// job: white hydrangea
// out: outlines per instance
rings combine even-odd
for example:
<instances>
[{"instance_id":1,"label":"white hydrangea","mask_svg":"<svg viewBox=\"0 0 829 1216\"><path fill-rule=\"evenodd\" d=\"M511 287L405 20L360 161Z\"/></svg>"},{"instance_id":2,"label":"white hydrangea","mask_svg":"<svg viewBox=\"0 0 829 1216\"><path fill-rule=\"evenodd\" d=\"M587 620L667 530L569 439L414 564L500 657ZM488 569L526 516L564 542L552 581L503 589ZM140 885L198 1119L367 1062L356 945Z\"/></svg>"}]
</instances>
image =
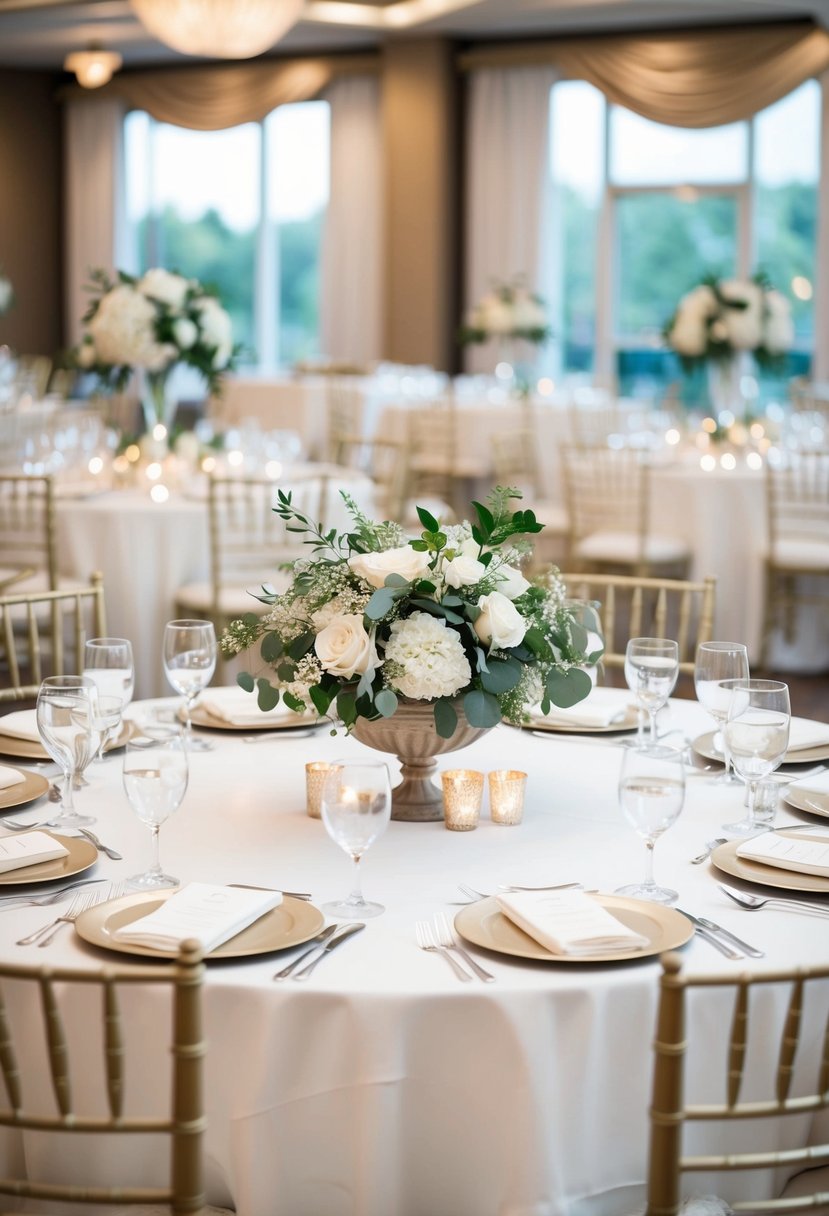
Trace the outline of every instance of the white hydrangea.
<instances>
[{"instance_id":1,"label":"white hydrangea","mask_svg":"<svg viewBox=\"0 0 829 1216\"><path fill-rule=\"evenodd\" d=\"M196 302L195 306L199 314L199 322L202 338L206 345L215 348L213 366L217 369L223 369L230 359L233 347L232 334L232 324L228 314L214 297L206 296Z\"/></svg>"},{"instance_id":2,"label":"white hydrangea","mask_svg":"<svg viewBox=\"0 0 829 1216\"><path fill-rule=\"evenodd\" d=\"M426 700L455 695L471 681L472 672L458 634L448 627L444 620L422 612L414 612L407 618L393 622L385 651L385 660L392 673L388 678L389 685L403 695L416 700Z\"/></svg>"},{"instance_id":3,"label":"white hydrangea","mask_svg":"<svg viewBox=\"0 0 829 1216\"><path fill-rule=\"evenodd\" d=\"M175 312L183 307L190 286L187 280L181 276L170 272L163 268L152 268L147 271L137 284L137 288L139 292L166 305Z\"/></svg>"},{"instance_id":4,"label":"white hydrangea","mask_svg":"<svg viewBox=\"0 0 829 1216\"><path fill-rule=\"evenodd\" d=\"M95 315L89 325L89 332L100 362L117 366L124 365L143 368L149 371L162 371L178 353L175 346L156 342L154 332L155 307L148 298L128 284L120 284L105 294Z\"/></svg>"},{"instance_id":5,"label":"white hydrangea","mask_svg":"<svg viewBox=\"0 0 829 1216\"><path fill-rule=\"evenodd\" d=\"M728 280L720 283L720 292L724 300L746 305L743 307L726 307L723 318L727 326L729 341L735 350L754 350L762 343L763 305L764 292L758 284L741 280Z\"/></svg>"}]
</instances>

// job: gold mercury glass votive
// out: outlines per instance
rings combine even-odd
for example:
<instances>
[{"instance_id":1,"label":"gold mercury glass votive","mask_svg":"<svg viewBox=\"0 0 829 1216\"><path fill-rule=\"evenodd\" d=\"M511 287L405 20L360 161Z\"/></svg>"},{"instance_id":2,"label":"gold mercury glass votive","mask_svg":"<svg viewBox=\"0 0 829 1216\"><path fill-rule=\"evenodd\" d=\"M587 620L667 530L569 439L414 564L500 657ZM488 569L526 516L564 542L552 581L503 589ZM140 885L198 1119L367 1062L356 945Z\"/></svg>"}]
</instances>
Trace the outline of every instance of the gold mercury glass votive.
<instances>
[{"instance_id":1,"label":"gold mercury glass votive","mask_svg":"<svg viewBox=\"0 0 829 1216\"><path fill-rule=\"evenodd\" d=\"M497 824L514 825L521 823L523 816L525 788L527 773L519 770L494 770L489 772L490 811L492 822Z\"/></svg>"},{"instance_id":2,"label":"gold mercury glass votive","mask_svg":"<svg viewBox=\"0 0 829 1216\"><path fill-rule=\"evenodd\" d=\"M323 787L331 766L326 762L309 762L305 764L306 782L306 808L309 816L321 819L321 803Z\"/></svg>"},{"instance_id":3,"label":"gold mercury glass votive","mask_svg":"<svg viewBox=\"0 0 829 1216\"><path fill-rule=\"evenodd\" d=\"M484 781L484 773L475 770L463 769L445 771L441 775L443 794L444 821L447 829L457 831L468 831L477 827L483 795Z\"/></svg>"}]
</instances>

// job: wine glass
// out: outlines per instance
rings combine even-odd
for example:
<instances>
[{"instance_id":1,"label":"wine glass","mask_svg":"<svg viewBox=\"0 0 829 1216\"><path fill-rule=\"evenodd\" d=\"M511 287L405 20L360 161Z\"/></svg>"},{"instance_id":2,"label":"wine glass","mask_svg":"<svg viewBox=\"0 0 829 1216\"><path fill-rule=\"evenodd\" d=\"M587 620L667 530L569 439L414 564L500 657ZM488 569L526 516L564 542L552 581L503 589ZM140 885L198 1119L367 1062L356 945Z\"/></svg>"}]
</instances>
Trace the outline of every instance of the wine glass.
<instances>
[{"instance_id":1,"label":"wine glass","mask_svg":"<svg viewBox=\"0 0 829 1216\"><path fill-rule=\"evenodd\" d=\"M124 786L132 808L138 816L152 831L152 866L146 871L127 880L132 887L142 890L159 890L179 885L179 880L164 873L161 869L159 851L159 838L160 826L179 806L184 796L188 781L187 745L182 732L174 728L148 727L145 732L127 741L123 769Z\"/></svg>"},{"instance_id":2,"label":"wine glass","mask_svg":"<svg viewBox=\"0 0 829 1216\"><path fill-rule=\"evenodd\" d=\"M191 713L199 694L208 686L215 670L217 658L217 644L213 623L201 620L173 620L165 626L163 646L163 658L165 673L169 683L185 700L185 740L188 747L199 750L207 750L213 745L205 740L195 739L192 734Z\"/></svg>"},{"instance_id":3,"label":"wine glass","mask_svg":"<svg viewBox=\"0 0 829 1216\"><path fill-rule=\"evenodd\" d=\"M694 675L695 688L698 701L716 721L719 735L723 741L724 773L713 779L718 784L735 784L740 781L732 771L730 757L724 742L723 727L727 717L733 681L749 679L749 666L747 648L743 643L711 641L700 644L697 648Z\"/></svg>"},{"instance_id":4,"label":"wine glass","mask_svg":"<svg viewBox=\"0 0 829 1216\"><path fill-rule=\"evenodd\" d=\"M755 804L758 784L779 766L787 751L791 716L788 685L778 681L759 679L733 680L726 721L723 729L725 745L736 771L748 786L748 814L744 819L724 826L723 830L731 836L750 836L766 829L755 821Z\"/></svg>"},{"instance_id":5,"label":"wine glass","mask_svg":"<svg viewBox=\"0 0 829 1216\"><path fill-rule=\"evenodd\" d=\"M119 697L125 707L132 701L135 671L132 648L129 640L121 638L94 638L85 641L83 674L91 679L102 694Z\"/></svg>"},{"instance_id":6,"label":"wine glass","mask_svg":"<svg viewBox=\"0 0 829 1216\"><path fill-rule=\"evenodd\" d=\"M328 835L354 860L354 889L345 900L323 904L323 911L339 918L361 919L378 915L385 910L383 905L365 901L361 890L360 869L361 859L370 846L385 829L390 819L391 795L388 769L386 763L373 761L361 762L337 761L332 764L323 786L321 802L321 816Z\"/></svg>"},{"instance_id":7,"label":"wine glass","mask_svg":"<svg viewBox=\"0 0 829 1216\"><path fill-rule=\"evenodd\" d=\"M98 743L98 737L93 730L93 705L97 691L91 681L81 675L66 675L44 678L38 693L36 707L36 718L39 735L46 751L62 770L63 779L60 811L50 825L60 828L75 828L96 822L94 817L78 814L74 809L73 790L75 774L87 764Z\"/></svg>"},{"instance_id":8,"label":"wine glass","mask_svg":"<svg viewBox=\"0 0 829 1216\"><path fill-rule=\"evenodd\" d=\"M84 747L77 760L74 782L75 790L88 784L84 775L91 762L100 760L105 746L109 739L114 738L121 724L123 708L123 703L120 697L97 694L97 689L91 700L90 730L89 747Z\"/></svg>"},{"instance_id":9,"label":"wine glass","mask_svg":"<svg viewBox=\"0 0 829 1216\"><path fill-rule=\"evenodd\" d=\"M679 897L675 890L658 886L653 878L653 854L656 841L677 819L684 803L685 775L682 752L666 746L648 744L644 746L625 749L619 781L619 801L625 818L646 843L647 861L644 882L620 887L616 894L672 905Z\"/></svg>"},{"instance_id":10,"label":"wine glass","mask_svg":"<svg viewBox=\"0 0 829 1216\"><path fill-rule=\"evenodd\" d=\"M657 713L666 703L676 684L679 671L679 659L678 642L666 639L641 637L630 639L627 644L624 667L627 684L636 697L640 707L647 712L649 719L649 743L656 744L658 740L656 721ZM641 746L644 742L641 714L636 745Z\"/></svg>"}]
</instances>

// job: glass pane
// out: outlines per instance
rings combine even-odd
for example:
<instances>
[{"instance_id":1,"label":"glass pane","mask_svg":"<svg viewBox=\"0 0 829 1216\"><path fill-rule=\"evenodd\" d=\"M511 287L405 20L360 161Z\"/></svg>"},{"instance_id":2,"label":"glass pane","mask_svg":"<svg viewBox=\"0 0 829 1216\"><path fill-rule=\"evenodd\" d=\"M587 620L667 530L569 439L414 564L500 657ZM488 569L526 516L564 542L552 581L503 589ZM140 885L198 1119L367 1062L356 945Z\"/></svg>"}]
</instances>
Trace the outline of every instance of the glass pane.
<instances>
[{"instance_id":1,"label":"glass pane","mask_svg":"<svg viewBox=\"0 0 829 1216\"><path fill-rule=\"evenodd\" d=\"M551 91L551 137L550 158L553 180L553 202L551 218L551 322L554 334L559 338L560 372L569 373L593 370L595 359L596 299L595 290L596 244L603 185L605 103L602 94L592 86L583 82L562 82Z\"/></svg>"},{"instance_id":2,"label":"glass pane","mask_svg":"<svg viewBox=\"0 0 829 1216\"><path fill-rule=\"evenodd\" d=\"M705 184L734 183L745 180L748 173L748 130L746 122L701 130L678 128L655 123L620 107L610 107L610 180L617 185L669 185L686 183Z\"/></svg>"},{"instance_id":3,"label":"glass pane","mask_svg":"<svg viewBox=\"0 0 829 1216\"><path fill-rule=\"evenodd\" d=\"M277 226L279 277L279 363L290 364L319 353L319 310L321 237L329 190L329 130L330 108L327 102L318 101L282 106L270 115L265 124L268 177L268 220Z\"/></svg>"}]
</instances>

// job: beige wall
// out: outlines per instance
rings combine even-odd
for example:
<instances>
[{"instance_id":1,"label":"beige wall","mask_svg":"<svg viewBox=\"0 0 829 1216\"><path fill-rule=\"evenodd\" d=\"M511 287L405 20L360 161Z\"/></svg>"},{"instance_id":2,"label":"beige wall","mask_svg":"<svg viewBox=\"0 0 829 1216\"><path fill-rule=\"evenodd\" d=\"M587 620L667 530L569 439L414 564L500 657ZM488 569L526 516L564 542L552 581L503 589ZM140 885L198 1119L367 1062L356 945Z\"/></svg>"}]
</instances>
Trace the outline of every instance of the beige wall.
<instances>
[{"instance_id":1,"label":"beige wall","mask_svg":"<svg viewBox=\"0 0 829 1216\"><path fill-rule=\"evenodd\" d=\"M0 344L5 343L20 353L55 354L61 343L61 209L62 172L61 161L61 112L54 98L56 83L53 74L2 69L0 73L0 268L12 281L17 299L13 309L0 319Z\"/></svg>"}]
</instances>

